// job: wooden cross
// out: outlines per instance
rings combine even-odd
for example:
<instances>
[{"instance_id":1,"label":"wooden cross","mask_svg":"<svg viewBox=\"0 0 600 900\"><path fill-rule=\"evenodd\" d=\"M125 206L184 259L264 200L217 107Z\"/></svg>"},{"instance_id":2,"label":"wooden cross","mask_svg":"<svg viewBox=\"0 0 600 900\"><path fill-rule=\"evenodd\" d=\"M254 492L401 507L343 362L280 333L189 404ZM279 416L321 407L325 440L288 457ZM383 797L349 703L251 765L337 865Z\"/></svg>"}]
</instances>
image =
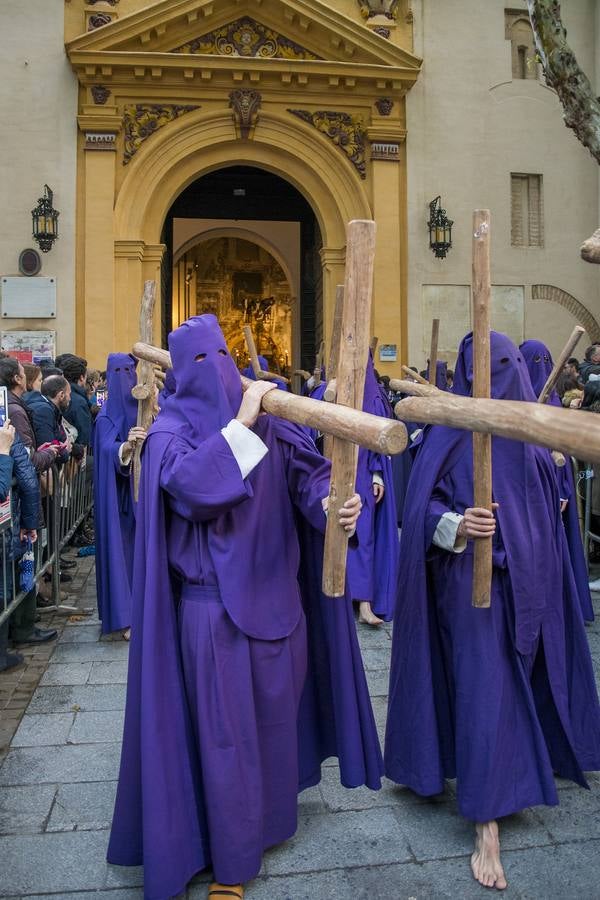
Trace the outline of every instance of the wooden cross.
<instances>
[{"instance_id":1,"label":"wooden cross","mask_svg":"<svg viewBox=\"0 0 600 900\"><path fill-rule=\"evenodd\" d=\"M403 452L407 445L407 433L403 423L335 404L325 404L320 401L286 392L273 390L262 398L261 407L266 412L284 419L331 434L343 441L355 443L381 454L394 455ZM137 342L131 350L137 359L149 361L166 369L171 367L171 358L168 351L143 342ZM243 390L247 390L254 382L240 375Z\"/></svg>"},{"instance_id":2,"label":"wooden cross","mask_svg":"<svg viewBox=\"0 0 600 900\"><path fill-rule=\"evenodd\" d=\"M346 265L343 301L342 327L337 375L337 404L357 410L362 409L366 368L368 359L376 227L374 221L356 220L349 223L347 230ZM339 523L339 512L344 503L354 494L358 456L357 444L334 438L331 449L332 464L323 571L323 592L331 598L345 595L346 562L348 535Z\"/></svg>"},{"instance_id":3,"label":"wooden cross","mask_svg":"<svg viewBox=\"0 0 600 900\"><path fill-rule=\"evenodd\" d=\"M153 398L155 387L155 369L151 362L140 360L137 367L137 384L132 390L132 394L138 402L137 425L147 430L152 423L153 415ZM145 282L140 311L140 337L142 341L151 342L153 337L153 316L156 294L156 283L152 279ZM133 458L134 498L137 503L139 492L139 483L141 467L141 454L142 446L141 442L137 442L134 449Z\"/></svg>"},{"instance_id":4,"label":"wooden cross","mask_svg":"<svg viewBox=\"0 0 600 900\"><path fill-rule=\"evenodd\" d=\"M335 402L337 391L337 383L336 378L339 358L342 328L342 321L344 297L344 285L337 285L332 330L330 350L326 372L327 385L322 398L329 403ZM323 442L323 453L326 458L331 459L332 445L331 435L324 435Z\"/></svg>"},{"instance_id":5,"label":"wooden cross","mask_svg":"<svg viewBox=\"0 0 600 900\"><path fill-rule=\"evenodd\" d=\"M432 324L429 362L429 381L432 385L436 385L438 353L439 330L440 318L433 318Z\"/></svg>"},{"instance_id":6,"label":"wooden cross","mask_svg":"<svg viewBox=\"0 0 600 900\"><path fill-rule=\"evenodd\" d=\"M256 380L280 380L287 384L290 380L281 375L262 370L260 364L254 339L251 327L247 325L242 327L251 363L252 370L255 376Z\"/></svg>"},{"instance_id":7,"label":"wooden cross","mask_svg":"<svg viewBox=\"0 0 600 900\"><path fill-rule=\"evenodd\" d=\"M582 326L576 325L558 358L538 398L538 403L542 404L546 403L555 387L567 361L570 357L585 330ZM566 460L563 453L556 450L552 450L552 457L555 463L559 467L564 467Z\"/></svg>"}]
</instances>

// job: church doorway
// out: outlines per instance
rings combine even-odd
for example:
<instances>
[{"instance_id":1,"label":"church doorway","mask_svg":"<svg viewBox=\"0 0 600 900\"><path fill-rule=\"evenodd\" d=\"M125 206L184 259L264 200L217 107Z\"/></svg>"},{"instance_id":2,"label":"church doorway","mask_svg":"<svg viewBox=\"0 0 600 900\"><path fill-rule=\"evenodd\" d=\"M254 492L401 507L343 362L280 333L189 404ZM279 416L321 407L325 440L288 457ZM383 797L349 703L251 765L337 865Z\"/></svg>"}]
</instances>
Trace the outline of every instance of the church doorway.
<instances>
[{"instance_id":1,"label":"church doorway","mask_svg":"<svg viewBox=\"0 0 600 900\"><path fill-rule=\"evenodd\" d=\"M259 354L267 358L270 369L287 375L299 368L313 370L317 346L323 336L323 300L321 251L322 239L314 212L302 194L285 179L257 167L232 165L209 173L192 182L175 200L166 217L162 239L167 249L162 264L162 319L163 343L171 330L191 315L213 313L220 319L231 353L241 367L247 360L242 328L246 323L252 327Z\"/></svg>"}]
</instances>

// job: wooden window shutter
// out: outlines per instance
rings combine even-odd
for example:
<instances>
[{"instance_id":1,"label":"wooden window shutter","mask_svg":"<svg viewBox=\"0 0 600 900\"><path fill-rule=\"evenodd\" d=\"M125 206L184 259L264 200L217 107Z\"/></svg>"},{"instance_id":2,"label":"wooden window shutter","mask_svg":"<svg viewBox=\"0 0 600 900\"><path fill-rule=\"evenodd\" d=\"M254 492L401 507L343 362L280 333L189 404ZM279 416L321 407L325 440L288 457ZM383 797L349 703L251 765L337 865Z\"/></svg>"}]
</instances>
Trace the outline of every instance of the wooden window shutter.
<instances>
[{"instance_id":1,"label":"wooden window shutter","mask_svg":"<svg viewBox=\"0 0 600 900\"><path fill-rule=\"evenodd\" d=\"M522 175L511 174L511 244L514 246L524 246L525 242L524 227L524 189L526 185L525 180Z\"/></svg>"}]
</instances>

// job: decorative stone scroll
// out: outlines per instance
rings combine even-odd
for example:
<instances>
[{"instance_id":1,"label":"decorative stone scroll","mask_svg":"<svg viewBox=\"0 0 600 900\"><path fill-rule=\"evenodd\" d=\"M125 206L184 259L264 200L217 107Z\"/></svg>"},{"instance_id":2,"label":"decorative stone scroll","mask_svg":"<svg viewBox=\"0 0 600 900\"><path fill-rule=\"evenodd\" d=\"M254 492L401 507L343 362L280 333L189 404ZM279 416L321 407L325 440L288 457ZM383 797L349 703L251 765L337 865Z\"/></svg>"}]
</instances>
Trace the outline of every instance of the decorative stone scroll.
<instances>
[{"instance_id":1,"label":"decorative stone scroll","mask_svg":"<svg viewBox=\"0 0 600 900\"><path fill-rule=\"evenodd\" d=\"M162 127L186 113L201 108L197 105L138 104L125 106L123 119L124 127L124 150L123 165L127 165L138 150L143 142Z\"/></svg>"},{"instance_id":2,"label":"decorative stone scroll","mask_svg":"<svg viewBox=\"0 0 600 900\"><path fill-rule=\"evenodd\" d=\"M242 17L234 22L189 41L171 51L176 53L218 55L238 57L277 58L295 60L318 60L320 57L288 38L248 17Z\"/></svg>"},{"instance_id":3,"label":"decorative stone scroll","mask_svg":"<svg viewBox=\"0 0 600 900\"><path fill-rule=\"evenodd\" d=\"M102 85L93 85L91 88L91 92L94 103L98 105L102 105L106 104L107 100L111 95L111 91L106 87Z\"/></svg>"},{"instance_id":4,"label":"decorative stone scroll","mask_svg":"<svg viewBox=\"0 0 600 900\"><path fill-rule=\"evenodd\" d=\"M261 95L257 90L241 89L233 90L229 95L229 107L233 110L234 122L239 135L242 139L246 139L250 136L257 124L259 111L262 101Z\"/></svg>"},{"instance_id":5,"label":"decorative stone scroll","mask_svg":"<svg viewBox=\"0 0 600 900\"><path fill-rule=\"evenodd\" d=\"M389 39L391 34L391 30L384 26L378 26L373 29L373 32L386 39Z\"/></svg>"},{"instance_id":6,"label":"decorative stone scroll","mask_svg":"<svg viewBox=\"0 0 600 900\"><path fill-rule=\"evenodd\" d=\"M88 19L88 32L104 26L111 23L113 17L108 13L95 13L90 15Z\"/></svg>"},{"instance_id":7,"label":"decorative stone scroll","mask_svg":"<svg viewBox=\"0 0 600 900\"><path fill-rule=\"evenodd\" d=\"M398 143L390 142L373 142L371 146L371 160L398 162L399 160L400 145Z\"/></svg>"},{"instance_id":8,"label":"decorative stone scroll","mask_svg":"<svg viewBox=\"0 0 600 900\"><path fill-rule=\"evenodd\" d=\"M111 6L115 6L121 1L119 0L86 0L86 3L91 6L92 6L100 2L106 3Z\"/></svg>"},{"instance_id":9,"label":"decorative stone scroll","mask_svg":"<svg viewBox=\"0 0 600 900\"><path fill-rule=\"evenodd\" d=\"M289 112L315 127L333 141L348 158L358 171L362 179L366 179L365 142L365 130L362 122L348 114L334 111L321 111L311 112L304 110L287 109Z\"/></svg>"}]
</instances>

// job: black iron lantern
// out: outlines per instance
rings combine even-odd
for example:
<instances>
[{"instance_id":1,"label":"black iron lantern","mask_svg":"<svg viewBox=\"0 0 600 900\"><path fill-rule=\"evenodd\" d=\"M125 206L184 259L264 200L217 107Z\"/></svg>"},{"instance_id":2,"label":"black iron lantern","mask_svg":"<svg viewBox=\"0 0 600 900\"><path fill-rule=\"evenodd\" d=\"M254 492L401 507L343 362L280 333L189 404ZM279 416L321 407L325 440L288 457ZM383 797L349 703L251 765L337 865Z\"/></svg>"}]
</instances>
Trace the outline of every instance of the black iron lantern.
<instances>
[{"instance_id":1,"label":"black iron lantern","mask_svg":"<svg viewBox=\"0 0 600 900\"><path fill-rule=\"evenodd\" d=\"M430 247L437 258L445 258L448 251L452 245L452 239L451 235L453 220L448 219L446 215L446 210L441 207L441 196L439 196L429 203L430 213L430 219L428 223L429 233L430 239L429 243Z\"/></svg>"},{"instance_id":2,"label":"black iron lantern","mask_svg":"<svg viewBox=\"0 0 600 900\"><path fill-rule=\"evenodd\" d=\"M58 222L59 212L53 208L53 192L48 185L44 185L44 196L39 198L37 207L32 210L32 230L34 239L36 240L41 250L45 253L49 251L58 237Z\"/></svg>"}]
</instances>

